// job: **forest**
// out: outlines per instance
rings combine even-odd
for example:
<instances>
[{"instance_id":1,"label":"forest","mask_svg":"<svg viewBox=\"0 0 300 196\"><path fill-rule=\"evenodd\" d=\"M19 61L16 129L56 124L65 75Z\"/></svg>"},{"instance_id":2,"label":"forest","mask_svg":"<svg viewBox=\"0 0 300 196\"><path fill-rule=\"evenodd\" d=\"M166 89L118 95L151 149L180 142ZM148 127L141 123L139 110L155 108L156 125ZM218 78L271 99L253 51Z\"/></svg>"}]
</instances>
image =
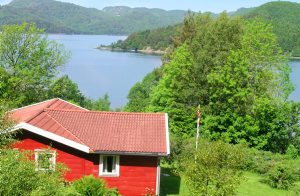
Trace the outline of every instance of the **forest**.
<instances>
[{"instance_id":1,"label":"forest","mask_svg":"<svg viewBox=\"0 0 300 196\"><path fill-rule=\"evenodd\" d=\"M249 21L259 19L263 21L272 25L274 33L277 35L278 41L281 48L292 56L300 56L300 37L298 36L300 32L300 3L284 2L271 2L254 8L246 8L240 9L235 12L227 13L233 17L242 17ZM109 47L116 48L120 48L125 50L140 49L140 50L149 47L155 50L165 50L169 47L172 47L173 39L181 32L176 29L185 24L181 24L153 30L148 30L136 33L130 34L126 40L114 43ZM216 15L211 13L212 17L216 17Z\"/></svg>"}]
</instances>

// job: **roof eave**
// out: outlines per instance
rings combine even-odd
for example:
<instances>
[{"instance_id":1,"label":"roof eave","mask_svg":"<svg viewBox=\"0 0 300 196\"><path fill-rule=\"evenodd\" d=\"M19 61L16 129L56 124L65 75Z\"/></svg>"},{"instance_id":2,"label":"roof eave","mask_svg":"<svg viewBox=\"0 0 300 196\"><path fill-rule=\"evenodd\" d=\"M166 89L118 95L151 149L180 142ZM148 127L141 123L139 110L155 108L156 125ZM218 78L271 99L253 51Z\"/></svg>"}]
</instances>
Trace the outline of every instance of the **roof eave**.
<instances>
[{"instance_id":1,"label":"roof eave","mask_svg":"<svg viewBox=\"0 0 300 196\"><path fill-rule=\"evenodd\" d=\"M98 154L102 154L119 155L127 155L144 156L148 156L165 157L169 155L167 153L157 152L135 152L119 151L107 151L97 150L93 152L90 153Z\"/></svg>"},{"instance_id":2,"label":"roof eave","mask_svg":"<svg viewBox=\"0 0 300 196\"><path fill-rule=\"evenodd\" d=\"M14 131L18 130L23 129L36 134L52 140L63 144L67 146L71 147L84 152L88 153L90 152L90 148L87 146L65 138L63 137L47 131L24 122L21 122L12 128L10 131Z\"/></svg>"}]
</instances>

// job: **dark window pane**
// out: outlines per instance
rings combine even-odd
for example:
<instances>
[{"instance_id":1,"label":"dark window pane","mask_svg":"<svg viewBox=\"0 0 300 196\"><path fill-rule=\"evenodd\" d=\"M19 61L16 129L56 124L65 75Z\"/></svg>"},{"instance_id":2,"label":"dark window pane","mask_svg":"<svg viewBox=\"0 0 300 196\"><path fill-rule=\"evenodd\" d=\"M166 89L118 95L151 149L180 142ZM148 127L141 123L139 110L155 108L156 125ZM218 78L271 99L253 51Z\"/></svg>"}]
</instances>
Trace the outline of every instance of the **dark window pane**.
<instances>
[{"instance_id":1,"label":"dark window pane","mask_svg":"<svg viewBox=\"0 0 300 196\"><path fill-rule=\"evenodd\" d=\"M113 169L113 157L111 156L107 156L107 172L112 173Z\"/></svg>"}]
</instances>

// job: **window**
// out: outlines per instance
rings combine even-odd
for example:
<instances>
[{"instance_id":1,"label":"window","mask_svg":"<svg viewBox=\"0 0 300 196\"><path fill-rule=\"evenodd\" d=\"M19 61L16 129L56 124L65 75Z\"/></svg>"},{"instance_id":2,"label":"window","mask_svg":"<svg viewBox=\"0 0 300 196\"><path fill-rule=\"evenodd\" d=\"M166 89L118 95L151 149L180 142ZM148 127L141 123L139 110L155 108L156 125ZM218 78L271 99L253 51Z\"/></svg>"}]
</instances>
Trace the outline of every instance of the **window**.
<instances>
[{"instance_id":1,"label":"window","mask_svg":"<svg viewBox=\"0 0 300 196\"><path fill-rule=\"evenodd\" d=\"M36 151L35 149L35 154L36 170L38 171L42 171L55 170L56 156L56 155L55 151L45 150L41 150L37 149Z\"/></svg>"},{"instance_id":2,"label":"window","mask_svg":"<svg viewBox=\"0 0 300 196\"><path fill-rule=\"evenodd\" d=\"M119 155L100 155L100 163L99 174L100 176L115 177L119 176Z\"/></svg>"}]
</instances>

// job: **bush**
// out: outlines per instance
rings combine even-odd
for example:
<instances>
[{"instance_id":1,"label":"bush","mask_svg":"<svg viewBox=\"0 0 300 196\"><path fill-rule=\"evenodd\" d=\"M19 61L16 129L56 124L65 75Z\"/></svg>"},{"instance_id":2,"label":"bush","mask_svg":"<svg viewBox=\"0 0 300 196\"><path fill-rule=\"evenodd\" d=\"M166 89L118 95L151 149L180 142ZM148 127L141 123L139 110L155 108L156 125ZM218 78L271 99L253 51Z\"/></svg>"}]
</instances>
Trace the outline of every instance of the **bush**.
<instances>
[{"instance_id":1,"label":"bush","mask_svg":"<svg viewBox=\"0 0 300 196\"><path fill-rule=\"evenodd\" d=\"M291 144L292 145L289 145L286 151L286 155L290 158L292 159L296 159L298 156L298 150L295 146Z\"/></svg>"},{"instance_id":2,"label":"bush","mask_svg":"<svg viewBox=\"0 0 300 196\"><path fill-rule=\"evenodd\" d=\"M89 176L85 176L82 178L78 180L73 182L70 187L70 189L73 189L77 191L80 195L85 196L118 196L119 194L117 190L115 189L110 189L106 187L106 184L104 180L99 178L95 178L95 177L91 175Z\"/></svg>"},{"instance_id":3,"label":"bush","mask_svg":"<svg viewBox=\"0 0 300 196\"><path fill-rule=\"evenodd\" d=\"M287 161L288 161L288 157L285 156L280 154L275 154L271 152L267 151L258 150L253 148L248 148L247 150L246 163L244 169L250 171L261 174L265 174L277 164L280 163Z\"/></svg>"},{"instance_id":4,"label":"bush","mask_svg":"<svg viewBox=\"0 0 300 196\"><path fill-rule=\"evenodd\" d=\"M281 189L286 189L286 190L292 187L293 187L294 183L296 180L296 178L294 174L292 168L291 170L290 165L285 165L279 164L277 165L267 173L267 178L268 176L267 182L271 187Z\"/></svg>"},{"instance_id":5,"label":"bush","mask_svg":"<svg viewBox=\"0 0 300 196\"><path fill-rule=\"evenodd\" d=\"M219 141L215 142L201 141L199 145L200 148L195 152L195 151L191 149L182 154L183 158L180 169L182 169L182 172L185 177L187 185L190 191L190 195L195 195L199 196L203 195L234 195L237 187L242 179L243 179L241 169L244 164L245 156L244 149L241 145L236 146L232 145Z\"/></svg>"},{"instance_id":6,"label":"bush","mask_svg":"<svg viewBox=\"0 0 300 196\"><path fill-rule=\"evenodd\" d=\"M35 162L29 159L30 155L15 150L9 149L0 149L0 195L36 195L40 196L47 195L62 195L65 189L62 176L61 170L57 169L56 171L50 172L37 172L35 169ZM59 165L56 166L59 167Z\"/></svg>"}]
</instances>

